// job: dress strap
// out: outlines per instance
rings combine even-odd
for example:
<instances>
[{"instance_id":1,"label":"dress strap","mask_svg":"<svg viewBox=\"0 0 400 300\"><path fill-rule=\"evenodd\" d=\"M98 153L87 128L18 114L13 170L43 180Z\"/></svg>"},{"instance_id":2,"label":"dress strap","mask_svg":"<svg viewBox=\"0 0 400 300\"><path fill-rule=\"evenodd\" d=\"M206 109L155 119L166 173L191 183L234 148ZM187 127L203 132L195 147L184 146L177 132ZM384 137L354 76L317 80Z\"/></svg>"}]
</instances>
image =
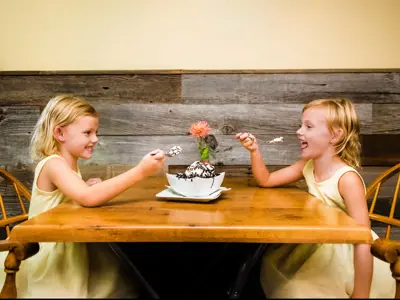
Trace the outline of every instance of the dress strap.
<instances>
[{"instance_id":1,"label":"dress strap","mask_svg":"<svg viewBox=\"0 0 400 300\"><path fill-rule=\"evenodd\" d=\"M35 169L35 176L34 180L36 181L37 178L46 162L52 158L57 157L62 158L61 156L57 154L53 154L53 155L48 156L41 160L37 165Z\"/></svg>"},{"instance_id":2,"label":"dress strap","mask_svg":"<svg viewBox=\"0 0 400 300\"><path fill-rule=\"evenodd\" d=\"M336 172L333 177L334 178L339 182L340 178L346 173L351 171L356 173L358 175L362 182L364 187L364 191L366 192L366 188L365 183L362 177L358 171L354 168L349 166L345 166L336 171Z\"/></svg>"}]
</instances>

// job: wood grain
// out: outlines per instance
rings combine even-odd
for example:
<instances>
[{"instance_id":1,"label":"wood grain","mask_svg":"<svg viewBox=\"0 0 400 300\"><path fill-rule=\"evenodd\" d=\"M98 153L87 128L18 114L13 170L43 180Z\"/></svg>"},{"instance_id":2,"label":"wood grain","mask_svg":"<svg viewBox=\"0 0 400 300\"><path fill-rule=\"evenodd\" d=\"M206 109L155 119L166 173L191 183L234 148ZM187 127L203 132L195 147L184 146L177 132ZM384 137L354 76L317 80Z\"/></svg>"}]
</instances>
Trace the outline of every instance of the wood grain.
<instances>
[{"instance_id":1,"label":"wood grain","mask_svg":"<svg viewBox=\"0 0 400 300\"><path fill-rule=\"evenodd\" d=\"M400 105L386 104L373 104L372 129L372 134L400 134L400 118L399 120L400 112Z\"/></svg>"},{"instance_id":2,"label":"wood grain","mask_svg":"<svg viewBox=\"0 0 400 300\"><path fill-rule=\"evenodd\" d=\"M159 148L166 151L175 145L180 145L183 149L183 153L175 157L167 159L167 165L172 164L187 165L199 159L197 144L192 136L101 136L94 152L92 160L82 161L82 164L95 164L99 165L114 164L137 164L143 156L152 150ZM362 156L362 162L363 166L374 165L393 165L400 160L399 135L363 135L362 140L363 151ZM16 135L7 137L0 136L0 165L7 166L16 166L20 163L32 169L32 162L29 156L29 150L30 136L20 136ZM248 153L232 135L215 135L218 145L212 153L210 159L213 164L235 165L250 164L250 157ZM260 148L265 161L271 165L290 165L300 158L300 151L297 137L293 135L283 135L286 143L278 145L262 144ZM263 141L268 141L277 135L259 135L256 137Z\"/></svg>"},{"instance_id":3,"label":"wood grain","mask_svg":"<svg viewBox=\"0 0 400 300\"><path fill-rule=\"evenodd\" d=\"M223 105L193 105L171 104L142 104L122 103L116 104L100 103L93 106L100 112L100 135L187 135L193 120L204 119L209 122L214 134L233 134L237 132L249 131L255 134L294 134L298 128L301 118L302 104L283 104L278 106L270 104L260 105L231 104ZM356 108L361 124L361 134L400 134L400 106L385 104L376 105L366 104L357 104ZM0 111L0 135L31 134L40 114L40 106L1 106ZM248 118L249 114L253 117Z\"/></svg>"},{"instance_id":4,"label":"wood grain","mask_svg":"<svg viewBox=\"0 0 400 300\"><path fill-rule=\"evenodd\" d=\"M40 115L40 108L36 106L0 106L0 136L11 135L31 135L34 127Z\"/></svg>"},{"instance_id":5,"label":"wood grain","mask_svg":"<svg viewBox=\"0 0 400 300\"><path fill-rule=\"evenodd\" d=\"M260 105L231 104L223 105L193 105L171 104L135 104L122 102L117 104L107 103L93 104L100 114L100 122L99 135L187 135L191 124L197 120L207 120L212 128L212 134L233 134L240 132L248 131L254 134L295 134L301 121L301 111L304 105L298 104L283 104L278 106L270 104ZM40 111L38 106L29 107L23 106L2 106L0 110L0 133L5 135L26 134L31 133L39 117ZM361 104L355 106L361 122L361 132L365 134L381 133L386 132L388 120L395 123L400 123L400 113L396 114L397 110L390 106L379 107L379 112L373 112L371 104ZM399 133L395 124L391 133Z\"/></svg>"},{"instance_id":6,"label":"wood grain","mask_svg":"<svg viewBox=\"0 0 400 300\"><path fill-rule=\"evenodd\" d=\"M43 107L49 100L57 94L64 94L62 93L75 94L84 97L94 104L101 102L116 103L123 101L138 103L167 103L180 102L181 86L181 75L161 75L157 74L149 75L125 74L127 75L60 75L54 76L50 75L36 76L22 75L24 76L0 76L0 101L1 105L39 105Z\"/></svg>"},{"instance_id":7,"label":"wood grain","mask_svg":"<svg viewBox=\"0 0 400 300\"><path fill-rule=\"evenodd\" d=\"M133 104L123 103L112 105L104 103L94 105L100 114L100 127L99 134L104 135L187 135L192 123L198 120L207 120L212 128L211 134L235 134L239 132L250 132L254 134L274 134L278 135L295 134L301 123L302 104L251 104L216 104L210 105L154 104ZM361 132L365 134L373 134L372 128L376 128L372 114L372 104L357 104L356 108L361 124ZM392 120L400 120L400 115ZM381 115L386 116L383 109Z\"/></svg>"},{"instance_id":8,"label":"wood grain","mask_svg":"<svg viewBox=\"0 0 400 300\"><path fill-rule=\"evenodd\" d=\"M386 73L322 73L290 74L196 74L190 75L184 74L182 78L182 98L185 103L246 103L250 104L263 103L306 103L313 99L331 97L347 97L358 103L400 103L400 73L388 72Z\"/></svg>"},{"instance_id":9,"label":"wood grain","mask_svg":"<svg viewBox=\"0 0 400 300\"><path fill-rule=\"evenodd\" d=\"M68 202L61 204L49 211L32 218L14 227L11 233L10 241L43 242L57 241L68 242L225 242L251 242L264 243L268 242L299 243L372 243L369 228L357 224L341 210L327 206L307 193L295 188L280 188L266 189L248 186L242 178L225 178L224 185L233 189L224 193L219 200L205 204L172 202L157 200L155 195L164 188L165 178L153 178L136 185L105 205L95 208L87 208Z\"/></svg>"}]
</instances>

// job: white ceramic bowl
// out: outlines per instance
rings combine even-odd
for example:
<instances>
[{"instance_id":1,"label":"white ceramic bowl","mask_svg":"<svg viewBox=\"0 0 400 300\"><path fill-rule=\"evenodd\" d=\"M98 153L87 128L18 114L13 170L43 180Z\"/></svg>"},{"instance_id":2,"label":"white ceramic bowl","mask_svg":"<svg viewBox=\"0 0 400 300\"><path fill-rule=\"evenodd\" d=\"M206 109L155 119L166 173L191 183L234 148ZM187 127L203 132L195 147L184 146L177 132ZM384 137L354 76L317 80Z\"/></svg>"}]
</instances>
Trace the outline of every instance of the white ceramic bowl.
<instances>
[{"instance_id":1,"label":"white ceramic bowl","mask_svg":"<svg viewBox=\"0 0 400 300\"><path fill-rule=\"evenodd\" d=\"M218 175L212 178L204 178L196 177L191 179L177 178L176 174L170 174L166 173L167 178L169 185L172 189L178 193L187 197L202 197L207 196L216 191L220 188L224 178L226 172L223 172Z\"/></svg>"}]
</instances>

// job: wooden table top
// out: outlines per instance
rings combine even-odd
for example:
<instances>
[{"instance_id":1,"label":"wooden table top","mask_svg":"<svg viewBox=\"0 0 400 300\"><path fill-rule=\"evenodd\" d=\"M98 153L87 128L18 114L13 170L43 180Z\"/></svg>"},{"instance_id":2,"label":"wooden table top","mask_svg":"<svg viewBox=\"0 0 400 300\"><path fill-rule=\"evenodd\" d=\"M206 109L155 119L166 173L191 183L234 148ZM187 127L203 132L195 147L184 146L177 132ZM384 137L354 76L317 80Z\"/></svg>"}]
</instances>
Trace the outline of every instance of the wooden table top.
<instances>
[{"instance_id":1,"label":"wooden table top","mask_svg":"<svg viewBox=\"0 0 400 300\"><path fill-rule=\"evenodd\" d=\"M25 242L192 242L228 242L287 243L372 243L372 237L368 227L355 224L354 220L338 209L327 206L306 192L296 188L261 188L248 185L248 178L225 178L223 186L233 189L222 193L221 197L209 203L172 202L158 199L155 195L165 188L166 179L161 177L144 180L103 206L94 208L85 208L71 202L67 202L15 226L11 233L10 240Z\"/></svg>"}]
</instances>

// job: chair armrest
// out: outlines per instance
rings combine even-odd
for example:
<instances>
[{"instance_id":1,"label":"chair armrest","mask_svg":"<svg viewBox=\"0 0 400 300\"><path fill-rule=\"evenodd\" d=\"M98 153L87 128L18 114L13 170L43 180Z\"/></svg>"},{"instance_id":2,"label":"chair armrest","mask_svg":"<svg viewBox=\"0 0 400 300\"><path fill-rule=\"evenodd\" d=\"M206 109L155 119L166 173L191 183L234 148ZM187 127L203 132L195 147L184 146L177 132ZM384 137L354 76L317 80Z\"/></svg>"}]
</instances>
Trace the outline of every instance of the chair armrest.
<instances>
[{"instance_id":1,"label":"chair armrest","mask_svg":"<svg viewBox=\"0 0 400 300\"><path fill-rule=\"evenodd\" d=\"M400 241L393 240L381 238L377 238L374 242L371 247L371 253L376 257L382 260L391 264L396 262L398 255L399 257L400 249Z\"/></svg>"},{"instance_id":2,"label":"chair armrest","mask_svg":"<svg viewBox=\"0 0 400 300\"><path fill-rule=\"evenodd\" d=\"M375 240L371 247L371 253L376 257L386 262L390 263L390 268L392 272L392 276L396 281L396 289L395 298L398 299L400 298L400 241L393 240L381 238Z\"/></svg>"},{"instance_id":3,"label":"chair armrest","mask_svg":"<svg viewBox=\"0 0 400 300\"><path fill-rule=\"evenodd\" d=\"M11 242L8 240L2 240L0 243L0 251L9 251L9 252L4 263L4 270L6 273L6 278L2 289L0 294L0 298L17 298L16 279L16 273L18 272L21 261L26 259L36 254L39 250L39 243L30 243L22 244L24 243Z\"/></svg>"}]
</instances>

